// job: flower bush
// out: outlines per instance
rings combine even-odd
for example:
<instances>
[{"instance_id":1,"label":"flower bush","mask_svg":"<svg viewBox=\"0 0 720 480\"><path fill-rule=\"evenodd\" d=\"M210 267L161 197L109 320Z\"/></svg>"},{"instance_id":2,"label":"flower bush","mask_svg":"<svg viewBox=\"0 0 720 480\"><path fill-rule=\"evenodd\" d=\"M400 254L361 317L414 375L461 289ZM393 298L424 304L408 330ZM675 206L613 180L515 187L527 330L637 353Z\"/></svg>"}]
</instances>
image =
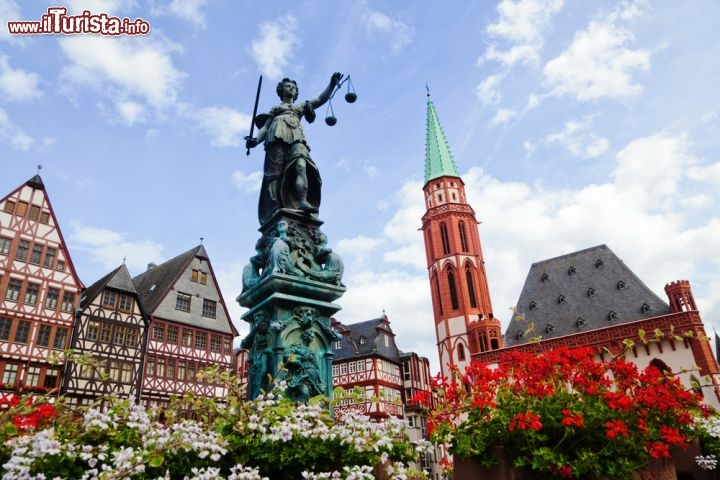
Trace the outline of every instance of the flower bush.
<instances>
[{"instance_id":1,"label":"flower bush","mask_svg":"<svg viewBox=\"0 0 720 480\"><path fill-rule=\"evenodd\" d=\"M537 354L514 352L505 355L497 368L481 363L471 363L464 373L454 370L451 378L436 377L437 406L431 410L428 425L434 441L449 444L451 453L459 458L475 458L487 466L495 462L492 446L503 446L516 467L527 468L553 478L584 478L590 475L615 479L626 479L653 459L670 458L672 449L684 449L697 434L694 428L695 420L700 412L706 412L695 393L686 390L678 378L651 365L640 372L635 364L618 357L605 362L597 361L591 348L563 348Z\"/></svg>"},{"instance_id":2,"label":"flower bush","mask_svg":"<svg viewBox=\"0 0 720 480\"><path fill-rule=\"evenodd\" d=\"M336 478L351 480L374 479L381 464L383 478L406 479L407 473L405 462L415 456L401 421L373 422L361 415L347 415L333 422L327 406L319 399L310 405L297 405L282 396L282 387L249 402L241 400L239 385L234 377L211 370L200 375L229 384L232 394L221 401L188 395L166 409L149 411L126 400L105 401L107 408L93 407L75 411L62 405L62 398L55 406L43 401L20 400L5 404L0 418L12 420L2 433L3 445L0 449L3 480L20 478L30 480L53 479L222 479L235 480ZM180 412L192 411L200 420L181 419Z\"/></svg>"}]
</instances>

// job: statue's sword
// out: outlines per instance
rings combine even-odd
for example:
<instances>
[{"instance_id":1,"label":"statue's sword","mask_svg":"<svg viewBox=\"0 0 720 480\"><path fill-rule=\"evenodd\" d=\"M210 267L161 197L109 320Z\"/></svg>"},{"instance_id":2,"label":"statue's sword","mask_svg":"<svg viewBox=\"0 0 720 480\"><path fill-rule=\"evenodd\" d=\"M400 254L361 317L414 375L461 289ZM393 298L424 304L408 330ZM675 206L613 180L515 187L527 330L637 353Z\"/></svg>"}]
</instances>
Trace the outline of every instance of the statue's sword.
<instances>
[{"instance_id":1,"label":"statue's sword","mask_svg":"<svg viewBox=\"0 0 720 480\"><path fill-rule=\"evenodd\" d=\"M253 135L258 106L262 83L262 75L260 75L259 79L254 107L251 122L250 132L248 138L252 139ZM248 147L246 154L249 156L250 150Z\"/></svg>"}]
</instances>

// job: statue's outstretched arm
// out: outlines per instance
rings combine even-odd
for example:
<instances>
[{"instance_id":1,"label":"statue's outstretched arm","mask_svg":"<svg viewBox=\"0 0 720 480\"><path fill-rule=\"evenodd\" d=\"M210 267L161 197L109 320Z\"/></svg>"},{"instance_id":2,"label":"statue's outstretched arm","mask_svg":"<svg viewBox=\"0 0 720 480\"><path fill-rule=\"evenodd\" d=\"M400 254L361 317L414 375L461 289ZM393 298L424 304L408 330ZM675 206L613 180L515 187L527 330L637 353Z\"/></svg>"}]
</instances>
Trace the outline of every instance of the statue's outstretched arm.
<instances>
[{"instance_id":1,"label":"statue's outstretched arm","mask_svg":"<svg viewBox=\"0 0 720 480\"><path fill-rule=\"evenodd\" d=\"M316 99L309 100L309 102L314 109L326 103L329 99L335 88L340 82L343 77L343 73L335 72L331 77L330 81L327 87L320 94Z\"/></svg>"}]
</instances>

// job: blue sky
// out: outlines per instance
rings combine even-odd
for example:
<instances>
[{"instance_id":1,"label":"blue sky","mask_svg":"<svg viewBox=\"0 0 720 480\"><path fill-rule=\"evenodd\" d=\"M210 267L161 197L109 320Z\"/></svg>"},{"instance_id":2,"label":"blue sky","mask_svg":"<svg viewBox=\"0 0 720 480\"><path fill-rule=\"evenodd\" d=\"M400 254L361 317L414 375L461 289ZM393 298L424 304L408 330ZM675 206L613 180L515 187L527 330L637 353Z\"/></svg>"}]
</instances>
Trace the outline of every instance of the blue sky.
<instances>
[{"instance_id":1,"label":"blue sky","mask_svg":"<svg viewBox=\"0 0 720 480\"><path fill-rule=\"evenodd\" d=\"M298 80L301 99L316 97L334 71L350 74L359 98L353 105L335 98L336 127L323 124L324 108L305 130L324 181L320 215L330 244L345 260L347 291L337 318L347 324L388 314L401 349L418 351L438 364L423 245L420 234L427 83L480 224L494 310L506 326L531 263L605 242L661 297L666 282L689 278L705 322L712 327L720 323L720 157L720 45L717 41L720 7L717 1L669 2L527 0L491 2L457 0L266 2L225 0L72 0L65 3L71 13L106 13L150 22L148 36L50 35L18 37L6 34L6 20L38 20L56 2L0 0L0 190L7 193L36 173L36 164L43 164L42 175L78 272L87 286L125 260L133 275L142 272L149 261L162 262L204 241L235 323L245 332L234 298L240 290L240 273L258 237L256 210L262 155L259 148L246 157L242 139L247 133L259 73L265 75L260 111L277 103L273 85L285 75Z\"/></svg>"}]
</instances>

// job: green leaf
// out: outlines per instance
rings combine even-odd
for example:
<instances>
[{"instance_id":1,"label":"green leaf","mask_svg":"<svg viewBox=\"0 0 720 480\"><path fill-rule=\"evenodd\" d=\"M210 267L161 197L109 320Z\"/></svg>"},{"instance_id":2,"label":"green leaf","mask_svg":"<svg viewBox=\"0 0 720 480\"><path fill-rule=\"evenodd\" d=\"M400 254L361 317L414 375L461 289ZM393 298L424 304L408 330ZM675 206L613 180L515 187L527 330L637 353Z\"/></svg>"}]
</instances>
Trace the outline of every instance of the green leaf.
<instances>
[{"instance_id":1,"label":"green leaf","mask_svg":"<svg viewBox=\"0 0 720 480\"><path fill-rule=\"evenodd\" d=\"M161 455L156 455L158 454L151 456L148 462L148 464L152 467L156 468L161 466L162 465L164 461L164 457Z\"/></svg>"}]
</instances>

